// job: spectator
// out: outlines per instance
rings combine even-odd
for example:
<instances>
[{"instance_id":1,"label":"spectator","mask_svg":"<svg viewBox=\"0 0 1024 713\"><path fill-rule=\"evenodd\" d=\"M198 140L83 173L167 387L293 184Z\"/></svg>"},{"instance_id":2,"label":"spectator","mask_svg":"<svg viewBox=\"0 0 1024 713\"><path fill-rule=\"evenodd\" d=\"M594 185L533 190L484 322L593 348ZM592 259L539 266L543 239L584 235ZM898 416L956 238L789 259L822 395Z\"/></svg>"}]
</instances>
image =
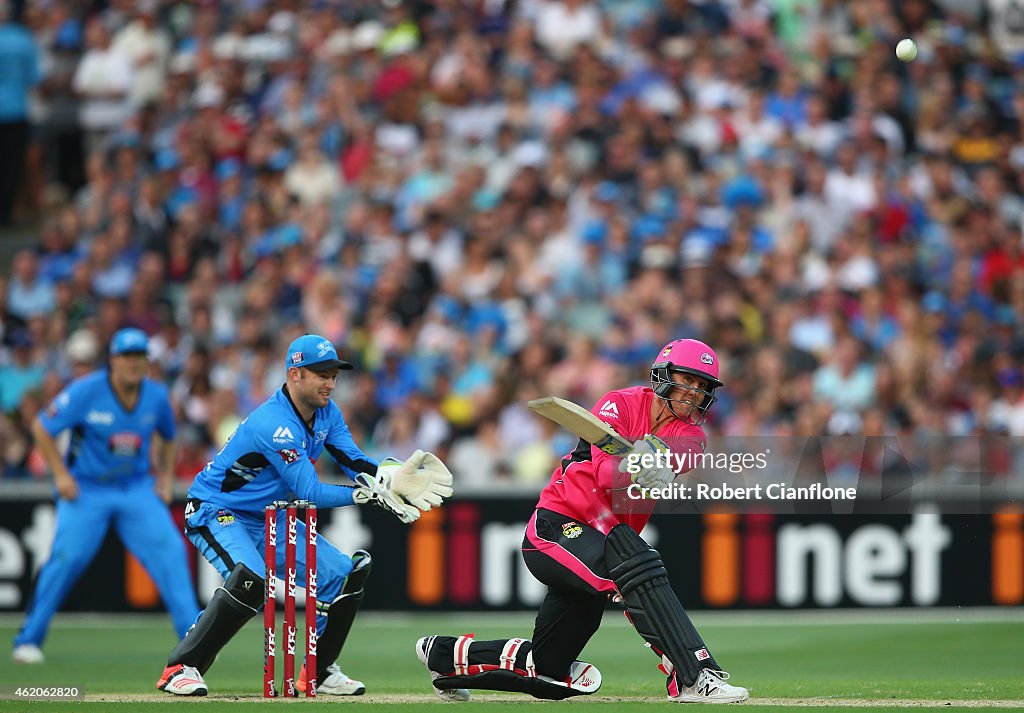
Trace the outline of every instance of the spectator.
<instances>
[{"instance_id":1,"label":"spectator","mask_svg":"<svg viewBox=\"0 0 1024 713\"><path fill-rule=\"evenodd\" d=\"M43 315L51 313L55 305L55 295L52 283L42 278L39 273L38 259L31 250L21 250L14 257L12 268L12 278L7 291L7 312L17 319L24 321L36 315Z\"/></svg>"},{"instance_id":2,"label":"spectator","mask_svg":"<svg viewBox=\"0 0 1024 713\"><path fill-rule=\"evenodd\" d=\"M249 411L277 387L274 338L322 331L380 379L339 383L336 393L376 453L424 441L468 453L490 439L490 419L498 419L501 452L493 457L516 482L531 482L574 443L563 431L533 422L522 403L552 392L588 404L598 381L643 382L646 352L682 333L719 344L731 374L708 428L712 435L883 431L969 433L980 428L1014 428L1024 350L1024 282L1019 234L1024 207L1024 63L981 13L954 12L946 3L678 2L567 0L472 4L338 3L295 8L273 0L240 17L225 3L201 3L187 13L160 0L136 6L119 2L88 18L81 4L30 3L25 17L41 53L40 110L45 178L72 191L42 190L54 203L28 256L17 254L1 277L6 339L26 328L35 344L25 368L43 368L48 384L76 370L67 335L85 329L102 343L128 322L152 332L154 377L173 384L177 411L194 421L182 447L190 461L205 462L235 413ZM74 75L92 145L110 140L78 160ZM898 64L889 45L898 35L915 37L921 52L913 63ZM1001 52L989 57L976 49L994 43ZM24 475L32 454L10 468Z\"/></svg>"},{"instance_id":3,"label":"spectator","mask_svg":"<svg viewBox=\"0 0 1024 713\"><path fill-rule=\"evenodd\" d=\"M141 0L134 4L135 19L117 31L113 38L111 51L127 58L131 65L131 88L129 96L133 106L140 107L158 102L162 99L170 50L170 40L166 32L157 25L158 0Z\"/></svg>"},{"instance_id":4,"label":"spectator","mask_svg":"<svg viewBox=\"0 0 1024 713\"><path fill-rule=\"evenodd\" d=\"M33 36L23 27L14 22L10 0L0 0L0 227L10 225L13 218L14 198L23 178L29 134L29 93L40 80L39 55Z\"/></svg>"},{"instance_id":5,"label":"spectator","mask_svg":"<svg viewBox=\"0 0 1024 713\"><path fill-rule=\"evenodd\" d=\"M18 410L26 394L42 385L46 374L46 368L33 357L33 350L36 346L27 330L18 330L10 336L10 361L5 365L0 367L0 410L5 414L11 414Z\"/></svg>"},{"instance_id":6,"label":"spectator","mask_svg":"<svg viewBox=\"0 0 1024 713\"><path fill-rule=\"evenodd\" d=\"M105 148L107 140L114 131L120 128L129 117L131 112L130 94L133 84L132 59L116 48L112 47L109 32L99 18L87 22L85 33L87 48L76 71L73 81L74 90L82 97L81 114L81 123L86 133L85 150L89 153Z\"/></svg>"}]
</instances>

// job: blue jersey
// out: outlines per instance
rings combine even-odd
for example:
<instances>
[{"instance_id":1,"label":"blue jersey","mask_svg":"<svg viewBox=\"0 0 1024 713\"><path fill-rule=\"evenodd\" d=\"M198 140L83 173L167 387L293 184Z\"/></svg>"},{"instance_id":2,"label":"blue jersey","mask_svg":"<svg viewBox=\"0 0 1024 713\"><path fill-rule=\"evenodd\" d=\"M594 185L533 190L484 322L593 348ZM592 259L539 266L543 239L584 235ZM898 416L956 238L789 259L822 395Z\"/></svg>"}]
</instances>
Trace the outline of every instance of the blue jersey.
<instances>
[{"instance_id":1,"label":"blue jersey","mask_svg":"<svg viewBox=\"0 0 1024 713\"><path fill-rule=\"evenodd\" d=\"M324 507L334 507L352 504L353 487L320 483L314 464L325 448L349 478L359 473L375 475L378 464L363 453L354 442L338 406L333 402L315 411L312 427L305 423L288 395L287 387L283 386L248 416L238 427L214 458L196 477L189 491L189 497L216 504L236 512L262 514L266 505L277 500L303 499Z\"/></svg>"},{"instance_id":2,"label":"blue jersey","mask_svg":"<svg viewBox=\"0 0 1024 713\"><path fill-rule=\"evenodd\" d=\"M10 23L0 24L0 122L25 121L28 116L28 97L32 87L40 81L40 76L38 52L33 36L26 28Z\"/></svg>"},{"instance_id":3,"label":"blue jersey","mask_svg":"<svg viewBox=\"0 0 1024 713\"><path fill-rule=\"evenodd\" d=\"M86 375L72 382L39 417L43 426L53 437L70 428L71 438L65 461L72 475L81 482L123 482L151 475L151 436L155 430L167 441L175 437L174 418L166 386L147 378L142 381L136 403L130 411L125 407L114 392L106 369Z\"/></svg>"}]
</instances>

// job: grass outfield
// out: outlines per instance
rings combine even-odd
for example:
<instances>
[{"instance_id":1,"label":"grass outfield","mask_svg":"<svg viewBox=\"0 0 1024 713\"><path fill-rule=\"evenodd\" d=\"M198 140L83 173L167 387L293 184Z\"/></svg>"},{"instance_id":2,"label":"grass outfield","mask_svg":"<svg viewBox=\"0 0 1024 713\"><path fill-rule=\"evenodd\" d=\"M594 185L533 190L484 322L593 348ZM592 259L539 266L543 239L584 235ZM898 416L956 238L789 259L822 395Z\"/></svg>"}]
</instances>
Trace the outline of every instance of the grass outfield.
<instances>
[{"instance_id":1,"label":"grass outfield","mask_svg":"<svg viewBox=\"0 0 1024 713\"><path fill-rule=\"evenodd\" d=\"M1019 610L905 612L892 610L854 613L695 613L694 619L718 659L753 696L743 708L776 711L783 706L854 706L861 710L891 710L897 708L1024 707L1024 614ZM168 704L194 706L205 713L266 710L265 705L381 704L407 711L438 710L427 675L413 654L414 639L425 634L475 632L479 639L529 634L531 619L523 615L365 615L359 618L340 664L347 673L366 682L368 695L351 700L324 696L316 701L262 701L262 633L259 619L250 623L221 654L207 678L212 693L208 699L180 699L155 691L154 684L175 641L166 616L58 617L45 647L47 663L37 667L14 666L7 657L0 669L0 690L15 685L82 686L86 692L86 702L0 701L0 711L165 711ZM545 711L579 710L578 705L599 703L601 712L635 711L638 704L666 707L662 676L656 669L656 662L621 616L608 611L604 625L582 657L601 668L605 684L596 696L542 704ZM484 694L460 709L464 711L499 711L534 700L524 695ZM9 616L0 618L0 636L9 643L20 620Z\"/></svg>"}]
</instances>

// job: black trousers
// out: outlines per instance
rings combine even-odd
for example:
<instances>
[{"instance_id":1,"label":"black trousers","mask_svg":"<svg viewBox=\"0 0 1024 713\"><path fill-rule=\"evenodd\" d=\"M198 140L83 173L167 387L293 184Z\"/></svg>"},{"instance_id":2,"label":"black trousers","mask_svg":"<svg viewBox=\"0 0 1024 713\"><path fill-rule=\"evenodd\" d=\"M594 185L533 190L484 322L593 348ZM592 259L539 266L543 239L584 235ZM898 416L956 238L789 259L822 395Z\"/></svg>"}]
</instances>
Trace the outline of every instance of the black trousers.
<instances>
[{"instance_id":1,"label":"black trousers","mask_svg":"<svg viewBox=\"0 0 1024 713\"><path fill-rule=\"evenodd\" d=\"M531 573L549 588L537 614L532 639L523 645L517 657L517 667L524 668L527 653L532 651L534 665L538 674L561 680L568 675L570 667L599 628L607 602L614 589L604 562L604 535L588 525L549 510L538 509L528 524L522 547L523 557ZM455 637L437 636L431 650L429 664L432 670L448 674L452 669ZM497 664L506 640L473 641L469 651L469 664Z\"/></svg>"},{"instance_id":2,"label":"black trousers","mask_svg":"<svg viewBox=\"0 0 1024 713\"><path fill-rule=\"evenodd\" d=\"M587 643L599 628L609 596L615 591L604 560L605 535L585 524L550 510L538 509L529 523L524 538L522 550L525 563L533 575L549 589L537 613L532 640L534 660L538 672L555 678L564 677Z\"/></svg>"},{"instance_id":3,"label":"black trousers","mask_svg":"<svg viewBox=\"0 0 1024 713\"><path fill-rule=\"evenodd\" d=\"M23 177L28 140L29 126L27 121L0 122L0 225L10 225L13 218L12 214L17 188Z\"/></svg>"}]
</instances>

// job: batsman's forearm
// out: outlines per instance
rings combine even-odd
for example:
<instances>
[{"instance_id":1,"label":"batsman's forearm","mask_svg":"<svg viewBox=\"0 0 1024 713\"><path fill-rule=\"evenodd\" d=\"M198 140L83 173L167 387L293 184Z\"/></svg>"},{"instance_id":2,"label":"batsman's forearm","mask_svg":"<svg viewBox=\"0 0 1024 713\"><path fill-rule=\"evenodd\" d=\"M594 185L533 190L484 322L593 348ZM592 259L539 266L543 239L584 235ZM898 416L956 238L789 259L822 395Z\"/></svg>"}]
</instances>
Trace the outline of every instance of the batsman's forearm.
<instances>
[{"instance_id":1,"label":"batsman's forearm","mask_svg":"<svg viewBox=\"0 0 1024 713\"><path fill-rule=\"evenodd\" d=\"M54 439L37 418L33 423L32 430L32 434L36 444L51 474L67 471Z\"/></svg>"}]
</instances>

